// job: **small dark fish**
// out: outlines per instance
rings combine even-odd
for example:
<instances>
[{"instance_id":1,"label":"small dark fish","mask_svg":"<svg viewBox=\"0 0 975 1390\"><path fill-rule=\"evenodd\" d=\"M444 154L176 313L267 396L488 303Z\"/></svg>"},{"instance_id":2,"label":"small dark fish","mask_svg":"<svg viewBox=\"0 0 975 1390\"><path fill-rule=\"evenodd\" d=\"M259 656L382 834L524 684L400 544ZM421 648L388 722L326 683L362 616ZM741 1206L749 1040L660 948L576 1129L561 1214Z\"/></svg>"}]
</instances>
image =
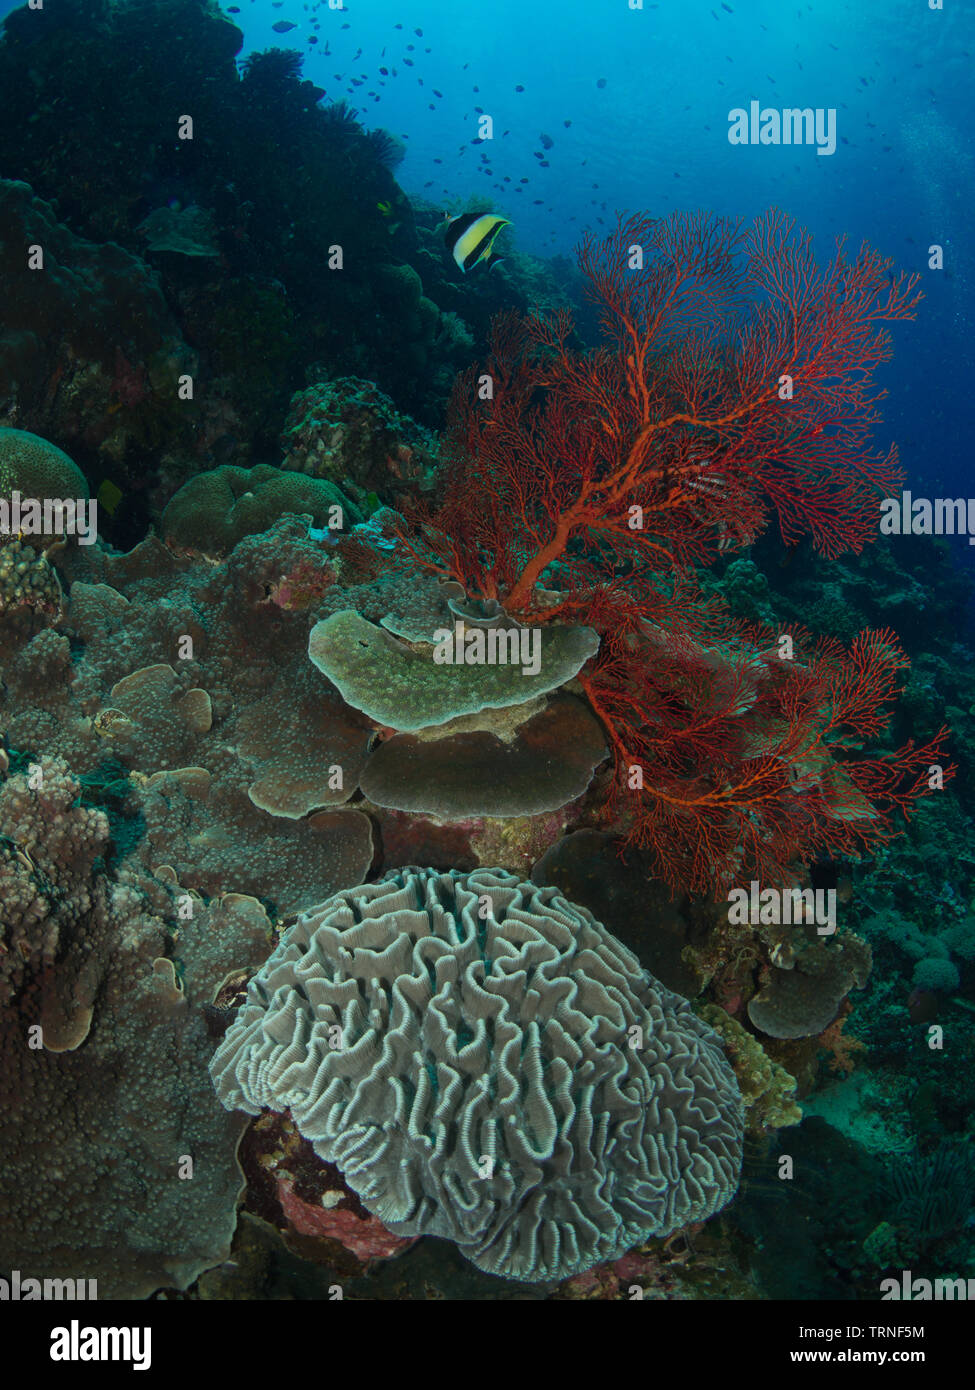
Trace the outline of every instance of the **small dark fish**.
<instances>
[{"instance_id":1,"label":"small dark fish","mask_svg":"<svg viewBox=\"0 0 975 1390\"><path fill-rule=\"evenodd\" d=\"M542 146L546 151L552 148L554 144L553 138L542 132L539 137Z\"/></svg>"},{"instance_id":2,"label":"small dark fish","mask_svg":"<svg viewBox=\"0 0 975 1390\"><path fill-rule=\"evenodd\" d=\"M404 65L410 66L414 66L413 60L407 58L403 58Z\"/></svg>"},{"instance_id":3,"label":"small dark fish","mask_svg":"<svg viewBox=\"0 0 975 1390\"><path fill-rule=\"evenodd\" d=\"M240 8L235 6L228 7L228 12L234 14L240 13Z\"/></svg>"},{"instance_id":4,"label":"small dark fish","mask_svg":"<svg viewBox=\"0 0 975 1390\"><path fill-rule=\"evenodd\" d=\"M721 8L730 14L733 14L734 12L731 6L730 6L722 0Z\"/></svg>"},{"instance_id":5,"label":"small dark fish","mask_svg":"<svg viewBox=\"0 0 975 1390\"><path fill-rule=\"evenodd\" d=\"M602 89L606 88L607 84L607 79L604 77L598 78L596 84L597 88Z\"/></svg>"},{"instance_id":6,"label":"small dark fish","mask_svg":"<svg viewBox=\"0 0 975 1390\"><path fill-rule=\"evenodd\" d=\"M522 93L526 90L523 85L516 85L514 90L518 93Z\"/></svg>"},{"instance_id":7,"label":"small dark fish","mask_svg":"<svg viewBox=\"0 0 975 1390\"><path fill-rule=\"evenodd\" d=\"M289 31L296 27L295 23L285 20L275 22L271 27L273 31L277 33L284 33Z\"/></svg>"},{"instance_id":8,"label":"small dark fish","mask_svg":"<svg viewBox=\"0 0 975 1390\"><path fill-rule=\"evenodd\" d=\"M417 28L412 32L418 37L423 37L423 32L421 28Z\"/></svg>"},{"instance_id":9,"label":"small dark fish","mask_svg":"<svg viewBox=\"0 0 975 1390\"><path fill-rule=\"evenodd\" d=\"M384 67L379 67L379 73L383 76L389 76L388 69Z\"/></svg>"},{"instance_id":10,"label":"small dark fish","mask_svg":"<svg viewBox=\"0 0 975 1390\"><path fill-rule=\"evenodd\" d=\"M310 35L307 40L308 44L313 45L317 45L318 41L317 37L313 35Z\"/></svg>"},{"instance_id":11,"label":"small dark fish","mask_svg":"<svg viewBox=\"0 0 975 1390\"><path fill-rule=\"evenodd\" d=\"M563 121L564 128L570 128L572 123L571 119L567 119Z\"/></svg>"},{"instance_id":12,"label":"small dark fish","mask_svg":"<svg viewBox=\"0 0 975 1390\"><path fill-rule=\"evenodd\" d=\"M438 90L433 88L433 93L436 98L443 99L443 94Z\"/></svg>"}]
</instances>

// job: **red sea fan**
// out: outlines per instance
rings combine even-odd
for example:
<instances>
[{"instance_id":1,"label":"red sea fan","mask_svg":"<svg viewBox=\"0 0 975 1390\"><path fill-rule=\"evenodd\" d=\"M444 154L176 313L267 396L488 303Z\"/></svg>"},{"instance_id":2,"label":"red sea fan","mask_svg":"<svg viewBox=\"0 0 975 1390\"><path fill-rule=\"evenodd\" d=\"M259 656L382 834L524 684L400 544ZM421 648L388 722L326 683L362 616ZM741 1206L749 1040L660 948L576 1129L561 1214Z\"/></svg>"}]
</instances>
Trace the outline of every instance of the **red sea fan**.
<instances>
[{"instance_id":1,"label":"red sea fan","mask_svg":"<svg viewBox=\"0 0 975 1390\"><path fill-rule=\"evenodd\" d=\"M902 481L895 452L870 447L881 398L872 372L891 355L886 323L914 316L917 284L865 246L852 258L841 241L826 267L817 266L808 236L777 211L748 226L700 214L621 220L612 237L582 243L579 261L599 313L605 344L592 352L576 351L571 318L502 316L495 322L489 362L458 379L451 402L439 507L411 512L400 539L422 565L460 581L471 598L494 599L523 622L582 621L598 628L602 648L579 678L607 733L617 771L607 810L631 842L652 850L661 876L675 888L721 888L744 876L780 881L794 862L820 852L849 853L891 837L893 813L909 811L940 755L944 732L924 747L860 758L864 741L883 731L905 661L891 633L863 633L851 647L734 624L696 589L695 567L750 543L775 519L786 544L807 535L824 557L859 549L877 534L879 505Z\"/></svg>"}]
</instances>

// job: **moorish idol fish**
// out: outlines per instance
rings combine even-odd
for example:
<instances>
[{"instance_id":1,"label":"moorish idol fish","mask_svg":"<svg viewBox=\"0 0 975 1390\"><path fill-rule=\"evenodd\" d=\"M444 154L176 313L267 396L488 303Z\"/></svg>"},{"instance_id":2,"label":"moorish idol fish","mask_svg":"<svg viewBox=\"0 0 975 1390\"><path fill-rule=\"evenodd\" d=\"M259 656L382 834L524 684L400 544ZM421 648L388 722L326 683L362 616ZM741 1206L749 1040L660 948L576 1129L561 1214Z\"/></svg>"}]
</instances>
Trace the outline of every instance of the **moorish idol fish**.
<instances>
[{"instance_id":1,"label":"moorish idol fish","mask_svg":"<svg viewBox=\"0 0 975 1390\"><path fill-rule=\"evenodd\" d=\"M487 262L492 254L495 239L502 228L511 224L509 220L493 214L468 213L447 220L445 230L445 240L447 248L461 271L465 274L480 262Z\"/></svg>"}]
</instances>

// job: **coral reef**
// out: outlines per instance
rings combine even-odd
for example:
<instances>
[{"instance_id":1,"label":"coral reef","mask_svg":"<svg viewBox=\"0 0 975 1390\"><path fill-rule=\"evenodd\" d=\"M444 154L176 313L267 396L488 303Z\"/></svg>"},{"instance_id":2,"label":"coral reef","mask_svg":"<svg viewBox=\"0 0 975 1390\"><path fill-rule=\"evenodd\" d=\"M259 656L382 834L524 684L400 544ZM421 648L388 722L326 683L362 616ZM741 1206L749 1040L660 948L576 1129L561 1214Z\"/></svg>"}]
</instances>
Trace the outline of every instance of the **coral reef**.
<instances>
[{"instance_id":1,"label":"coral reef","mask_svg":"<svg viewBox=\"0 0 975 1390\"><path fill-rule=\"evenodd\" d=\"M522 654L516 627L512 644L502 638L501 661L482 656L482 661L438 663L431 653L421 654L366 621L353 610L340 611L315 625L309 638L309 657L348 701L377 722L400 731L413 731L485 710L524 704L567 683L596 651L599 640L590 628L549 628L539 633L539 670L526 669L528 653Z\"/></svg>"},{"instance_id":2,"label":"coral reef","mask_svg":"<svg viewBox=\"0 0 975 1390\"><path fill-rule=\"evenodd\" d=\"M326 1297L337 1280L351 1298L874 1298L879 1269L974 1271L970 1150L975 1099L975 643L962 618L972 598L943 543L875 537L877 504L903 484L896 454L874 444L891 325L914 317L918 287L867 247L816 264L809 237L775 210L748 225L702 214L630 218L582 241L579 269L511 252L493 273L462 276L443 246L442 209L397 187L401 143L304 78L297 50L239 53L243 35L209 0L63 0L6 16L0 48L0 495L98 499L101 535L93 546L0 535L0 1264L32 1274L98 1278L100 1297ZM758 879L762 885L837 885L841 929L730 918L725 890ZM463 623L473 661L437 660L437 636Z\"/></svg>"},{"instance_id":3,"label":"coral reef","mask_svg":"<svg viewBox=\"0 0 975 1390\"><path fill-rule=\"evenodd\" d=\"M501 871L479 870L467 876L414 869L336 896L293 926L249 988L248 999L212 1060L213 1078L224 1104L250 1112L288 1107L301 1132L394 1233L447 1235L478 1266L527 1281L562 1277L622 1253L640 1240L707 1217L731 1199L737 1183L743 1125L737 1085L712 1033L681 999L657 984L586 911Z\"/></svg>"},{"instance_id":4,"label":"coral reef","mask_svg":"<svg viewBox=\"0 0 975 1390\"><path fill-rule=\"evenodd\" d=\"M97 1279L99 1297L145 1297L161 1285L184 1287L228 1252L242 1180L234 1156L241 1127L216 1106L206 1069L212 1049L201 1012L234 966L251 971L266 954L271 926L258 902L238 896L207 905L183 895L177 883L149 876L131 865L110 878L105 870L109 825L103 812L74 804L83 788L59 760L43 757L24 774L12 775L0 789L0 876L4 880L5 954L18 962L2 979L8 998L0 1012L0 1087L7 1131L0 1187L0 1259L26 1276Z\"/></svg>"},{"instance_id":5,"label":"coral reef","mask_svg":"<svg viewBox=\"0 0 975 1390\"><path fill-rule=\"evenodd\" d=\"M608 734L616 770L607 813L625 822L629 843L653 852L655 872L676 888L723 890L750 872L764 882L786 882L796 859L856 853L890 839L896 818L927 792L927 768L943 758L944 727L885 761L846 755L886 730L883 704L899 692L898 674L908 664L891 630L863 631L845 652L837 641L732 622L697 591L694 566L754 542L774 516L786 543L808 534L823 555L859 550L876 535L876 505L899 481L896 450L879 459L869 451L873 372L891 353L884 323L913 317L917 284L867 248L849 265L841 248L827 267L817 267L808 235L774 211L747 227L702 215L622 219L611 237L584 239L579 261L602 315L605 346L586 355L574 349L570 316L497 317L489 361L459 377L453 395L437 504L408 507L398 537L428 569L460 584L469 600L495 602L512 618L531 622L582 621L600 632L601 650L579 681ZM807 390L786 410L770 384L770 369L782 381L801 371ZM705 336L688 328L687 311L705 303L714 326ZM626 248L643 247L648 262L634 272ZM803 295L780 266L802 266ZM844 431L824 437L825 422L840 415ZM477 389L485 372L494 385L489 401ZM743 295L754 301L744 321L737 308ZM544 585L561 590L553 607Z\"/></svg>"},{"instance_id":6,"label":"coral reef","mask_svg":"<svg viewBox=\"0 0 975 1390\"><path fill-rule=\"evenodd\" d=\"M60 615L62 603L62 592L56 571L46 557L32 546L17 538L0 535L0 621L7 630L18 620L25 620L28 630L52 621Z\"/></svg>"},{"instance_id":7,"label":"coral reef","mask_svg":"<svg viewBox=\"0 0 975 1390\"><path fill-rule=\"evenodd\" d=\"M473 817L533 816L558 810L585 793L596 767L607 754L601 729L584 704L573 696L559 693L540 705L518 706L497 732L482 727L484 723L499 725L501 721L455 720L417 735L397 734L375 747L359 781L364 795L377 806L430 814L451 822Z\"/></svg>"},{"instance_id":8,"label":"coral reef","mask_svg":"<svg viewBox=\"0 0 975 1390\"><path fill-rule=\"evenodd\" d=\"M362 502L372 493L386 502L394 502L399 492L413 493L431 468L436 455L436 444L432 435L399 413L388 396L372 383L353 377L343 377L314 383L292 398L280 442L284 454L282 467L335 482ZM394 268L400 276L411 274L419 285L419 279L408 265Z\"/></svg>"},{"instance_id":9,"label":"coral reef","mask_svg":"<svg viewBox=\"0 0 975 1390\"><path fill-rule=\"evenodd\" d=\"M226 465L195 475L179 489L166 506L161 523L162 534L172 549L197 551L206 555L225 556L245 536L263 533L284 514L309 515L316 527L327 528L335 520L334 532L343 530L362 520L361 513L334 484L324 479L296 477L264 464L248 469Z\"/></svg>"},{"instance_id":10,"label":"coral reef","mask_svg":"<svg viewBox=\"0 0 975 1390\"><path fill-rule=\"evenodd\" d=\"M760 1031L774 1038L787 1039L819 1035L835 1017L842 1001L854 987L863 989L870 971L872 960L869 946L854 934L842 934L831 940L816 939L814 928L793 929L793 938L800 937L801 946L787 962L787 969L771 963L759 991L748 1003L748 1017Z\"/></svg>"},{"instance_id":11,"label":"coral reef","mask_svg":"<svg viewBox=\"0 0 975 1390\"><path fill-rule=\"evenodd\" d=\"M177 399L177 378L196 365L153 275L138 258L116 244L95 245L76 236L26 184L2 179L0 185L0 289L4 304L3 336L0 340L0 412L7 426L20 426L86 451L110 467L123 461L131 449L160 445L164 432L168 449L188 447L194 420L193 409ZM6 454L4 470L22 468L44 487L47 469L55 468L49 486L59 485L55 496L76 497L89 495L71 461L48 445L49 463L23 449L28 440L20 439L21 463ZM30 273L25 259L29 246L43 247L43 273Z\"/></svg>"},{"instance_id":12,"label":"coral reef","mask_svg":"<svg viewBox=\"0 0 975 1390\"><path fill-rule=\"evenodd\" d=\"M741 1091L748 1131L757 1134L799 1124L803 1113L796 1102L797 1081L781 1065L766 1054L760 1042L738 1022L717 1005L706 1005L700 1009L700 1015L722 1038Z\"/></svg>"},{"instance_id":13,"label":"coral reef","mask_svg":"<svg viewBox=\"0 0 975 1390\"><path fill-rule=\"evenodd\" d=\"M0 496L8 496L16 488L24 498L88 500L89 492L87 480L68 455L47 440L24 430L7 427L0 429Z\"/></svg>"}]
</instances>

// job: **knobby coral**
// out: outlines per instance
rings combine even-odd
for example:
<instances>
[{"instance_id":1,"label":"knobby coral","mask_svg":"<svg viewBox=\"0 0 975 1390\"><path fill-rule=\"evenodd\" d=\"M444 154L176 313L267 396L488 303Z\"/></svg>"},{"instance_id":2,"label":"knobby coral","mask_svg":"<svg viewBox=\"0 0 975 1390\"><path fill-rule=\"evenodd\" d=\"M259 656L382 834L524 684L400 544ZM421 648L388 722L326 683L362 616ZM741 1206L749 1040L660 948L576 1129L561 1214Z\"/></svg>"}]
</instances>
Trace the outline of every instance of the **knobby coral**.
<instances>
[{"instance_id":1,"label":"knobby coral","mask_svg":"<svg viewBox=\"0 0 975 1390\"><path fill-rule=\"evenodd\" d=\"M412 868L336 896L301 917L250 984L247 1001L214 1056L211 1071L223 1104L248 1111L288 1108L301 1132L395 1234L445 1236L483 1270L525 1280L562 1278L620 1254L638 1242L710 1216L734 1196L740 1171L743 1113L737 1084L715 1034L682 999L659 984L586 910L503 871L482 869L468 875Z\"/></svg>"}]
</instances>

